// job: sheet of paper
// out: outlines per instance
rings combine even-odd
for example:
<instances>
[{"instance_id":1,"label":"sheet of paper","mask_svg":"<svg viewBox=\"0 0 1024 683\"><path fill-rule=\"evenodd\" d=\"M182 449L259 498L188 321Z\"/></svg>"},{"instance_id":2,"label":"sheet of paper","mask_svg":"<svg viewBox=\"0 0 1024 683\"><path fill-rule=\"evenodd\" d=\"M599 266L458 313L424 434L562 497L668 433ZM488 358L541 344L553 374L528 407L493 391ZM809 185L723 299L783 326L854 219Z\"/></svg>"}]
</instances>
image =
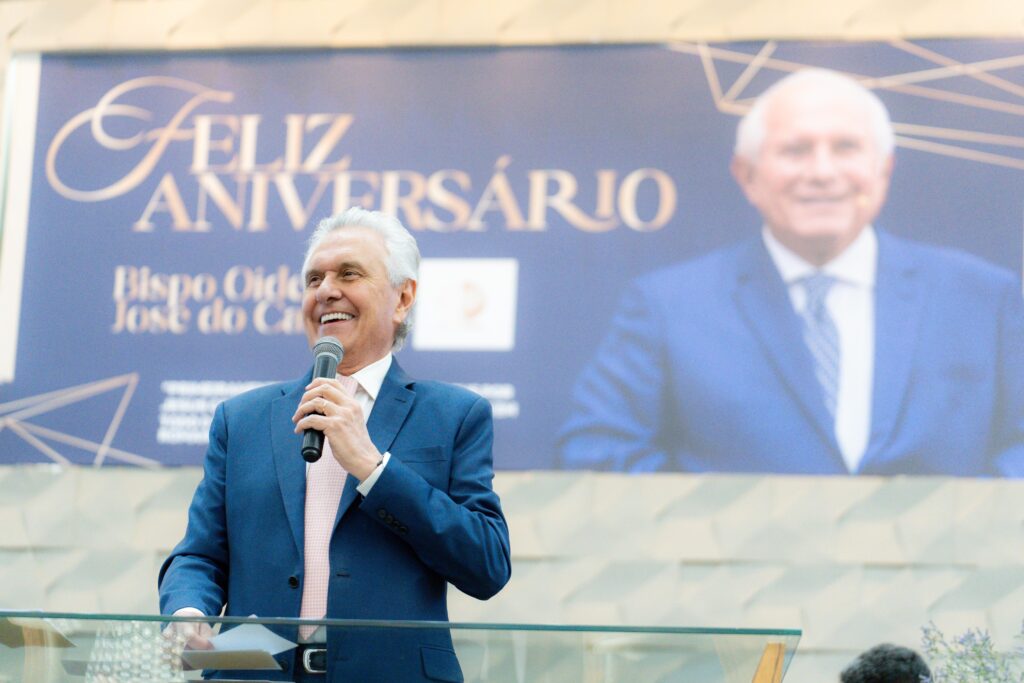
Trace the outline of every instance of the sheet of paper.
<instances>
[{"instance_id":1,"label":"sheet of paper","mask_svg":"<svg viewBox=\"0 0 1024 683\"><path fill-rule=\"evenodd\" d=\"M182 661L191 669L243 670L281 670L280 666L270 653L264 650L231 650L227 651L211 650L185 650L181 656Z\"/></svg>"},{"instance_id":2,"label":"sheet of paper","mask_svg":"<svg viewBox=\"0 0 1024 683\"><path fill-rule=\"evenodd\" d=\"M247 670L278 670L282 668L272 656L296 647L296 643L290 641L277 635L261 624L242 624L229 629L210 639L213 650L185 650L180 657L185 665L192 669Z\"/></svg>"},{"instance_id":3,"label":"sheet of paper","mask_svg":"<svg viewBox=\"0 0 1024 683\"><path fill-rule=\"evenodd\" d=\"M261 624L242 624L221 633L209 640L216 651L224 652L228 651L261 650L274 655L296 647L296 643L290 641L277 635Z\"/></svg>"}]
</instances>

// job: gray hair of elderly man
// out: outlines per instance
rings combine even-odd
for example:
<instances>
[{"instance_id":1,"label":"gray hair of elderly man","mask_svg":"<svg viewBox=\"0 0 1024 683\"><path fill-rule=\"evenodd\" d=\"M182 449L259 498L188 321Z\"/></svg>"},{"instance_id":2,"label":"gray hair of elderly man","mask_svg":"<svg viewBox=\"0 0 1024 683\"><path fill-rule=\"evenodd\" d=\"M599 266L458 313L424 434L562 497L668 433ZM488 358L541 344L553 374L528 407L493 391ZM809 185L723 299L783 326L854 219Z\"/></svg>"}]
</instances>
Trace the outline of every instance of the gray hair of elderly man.
<instances>
[{"instance_id":1,"label":"gray hair of elderly man","mask_svg":"<svg viewBox=\"0 0 1024 683\"><path fill-rule=\"evenodd\" d=\"M312 255L327 237L338 230L361 228L372 230L382 236L388 255L386 265L389 281L393 287L399 287L409 280L418 281L420 254L415 238L396 217L381 212L368 210L358 207L353 207L320 221L309 240L302 267L302 275L304 280ZM410 310L406 318L396 329L392 349L396 352L401 349L412 328L413 310Z\"/></svg>"},{"instance_id":2,"label":"gray hair of elderly man","mask_svg":"<svg viewBox=\"0 0 1024 683\"><path fill-rule=\"evenodd\" d=\"M813 86L830 89L838 95L849 96L863 105L868 115L873 134L882 161L893 152L895 143L893 128L888 110L876 94L848 76L835 71L819 68L808 68L789 74L772 85L757 97L751 108L741 120L737 128L734 153L755 164L766 136L766 121L768 108L774 98L795 86Z\"/></svg>"}]
</instances>

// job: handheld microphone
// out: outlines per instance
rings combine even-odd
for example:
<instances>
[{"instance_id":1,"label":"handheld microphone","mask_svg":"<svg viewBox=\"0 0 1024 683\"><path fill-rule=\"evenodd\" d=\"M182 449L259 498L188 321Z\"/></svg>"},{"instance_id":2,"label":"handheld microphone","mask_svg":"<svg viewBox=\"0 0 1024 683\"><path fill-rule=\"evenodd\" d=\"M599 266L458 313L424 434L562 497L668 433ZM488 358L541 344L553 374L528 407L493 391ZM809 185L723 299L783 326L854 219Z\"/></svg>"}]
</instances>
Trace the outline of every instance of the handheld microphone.
<instances>
[{"instance_id":1,"label":"handheld microphone","mask_svg":"<svg viewBox=\"0 0 1024 683\"><path fill-rule=\"evenodd\" d=\"M331 378L335 377L339 365L344 355L344 350L340 342L334 336L324 336L316 344L313 349L314 359L313 379L322 377ZM318 461L321 457L324 444L324 433L318 430L309 428L304 431L301 453L305 461L311 463Z\"/></svg>"}]
</instances>

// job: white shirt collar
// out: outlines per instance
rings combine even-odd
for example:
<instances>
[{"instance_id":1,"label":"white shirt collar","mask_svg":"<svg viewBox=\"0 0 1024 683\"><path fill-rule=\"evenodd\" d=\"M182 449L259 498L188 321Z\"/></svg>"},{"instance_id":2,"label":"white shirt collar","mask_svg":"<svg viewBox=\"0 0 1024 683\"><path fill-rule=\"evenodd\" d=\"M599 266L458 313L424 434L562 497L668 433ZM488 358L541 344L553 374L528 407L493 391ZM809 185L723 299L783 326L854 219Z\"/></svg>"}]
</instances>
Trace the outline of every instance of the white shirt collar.
<instances>
[{"instance_id":1,"label":"white shirt collar","mask_svg":"<svg viewBox=\"0 0 1024 683\"><path fill-rule=\"evenodd\" d=\"M771 258L785 283L791 285L818 270L834 277L837 281L869 289L874 287L877 268L877 236L872 226L868 225L846 249L819 269L805 260L780 242L765 225L762 229L762 238Z\"/></svg>"},{"instance_id":2,"label":"white shirt collar","mask_svg":"<svg viewBox=\"0 0 1024 683\"><path fill-rule=\"evenodd\" d=\"M358 383L361 388L375 401L380 391L383 381L391 366L393 358L393 354L389 351L384 357L364 367L351 375Z\"/></svg>"}]
</instances>

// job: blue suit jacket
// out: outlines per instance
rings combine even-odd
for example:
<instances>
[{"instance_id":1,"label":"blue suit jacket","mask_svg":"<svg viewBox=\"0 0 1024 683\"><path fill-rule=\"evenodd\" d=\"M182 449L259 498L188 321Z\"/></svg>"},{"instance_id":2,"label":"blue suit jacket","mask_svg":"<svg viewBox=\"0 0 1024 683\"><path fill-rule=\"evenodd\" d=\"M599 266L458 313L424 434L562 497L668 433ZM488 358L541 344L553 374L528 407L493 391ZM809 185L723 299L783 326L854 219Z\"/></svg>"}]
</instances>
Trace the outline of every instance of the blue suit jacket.
<instances>
[{"instance_id":1,"label":"blue suit jacket","mask_svg":"<svg viewBox=\"0 0 1024 683\"><path fill-rule=\"evenodd\" d=\"M831 474L847 472L800 327L781 278L759 237L640 278L626 294L605 340L575 386L573 412L560 433L559 449L566 466L635 471L673 470ZM872 474L925 473L963 475L1024 475L1024 315L1019 283L1009 273L962 253L913 243L879 232L875 311L875 360L870 437L859 472Z\"/></svg>"},{"instance_id":2,"label":"blue suit jacket","mask_svg":"<svg viewBox=\"0 0 1024 683\"><path fill-rule=\"evenodd\" d=\"M413 381L393 360L366 425L376 447L392 457L367 497L359 496L353 476L346 480L330 545L331 574L327 610L328 618L391 620L447 620L446 582L481 600L496 594L510 576L509 537L499 500L492 488L492 422L489 402L471 392L442 383ZM190 507L187 533L162 567L159 578L161 611L166 615L188 605L211 614L299 617L303 576L305 465L291 419L309 377L256 389L222 403L215 412L202 479ZM331 629L328 638L328 680L369 682L463 680L447 629L370 631ZM277 629L285 637L295 640L297 628ZM291 680L291 671L279 675L280 680ZM290 664L290 651L278 659Z\"/></svg>"}]
</instances>

